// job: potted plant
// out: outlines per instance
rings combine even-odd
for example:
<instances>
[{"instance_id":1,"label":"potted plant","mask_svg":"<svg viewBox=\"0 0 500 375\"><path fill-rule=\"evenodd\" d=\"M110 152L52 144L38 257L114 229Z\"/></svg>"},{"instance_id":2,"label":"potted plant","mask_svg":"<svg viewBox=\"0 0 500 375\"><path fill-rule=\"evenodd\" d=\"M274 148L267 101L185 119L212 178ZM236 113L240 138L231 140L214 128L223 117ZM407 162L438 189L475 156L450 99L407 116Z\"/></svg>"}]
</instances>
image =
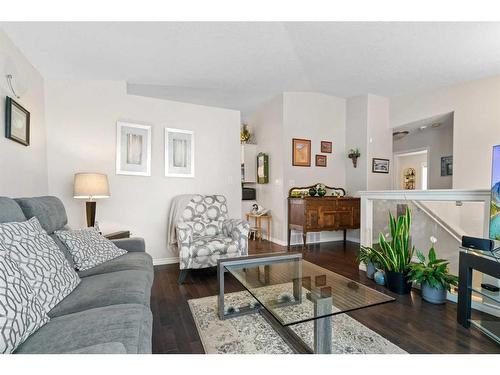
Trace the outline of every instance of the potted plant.
<instances>
[{"instance_id":1,"label":"potted plant","mask_svg":"<svg viewBox=\"0 0 500 375\"><path fill-rule=\"evenodd\" d=\"M410 238L411 216L411 210L407 208L404 215L399 216L396 221L393 215L389 212L390 241L386 240L386 237L380 232L378 246L369 248L375 255L376 261L385 271L387 285L390 290L399 294L406 294L410 292L412 285L408 276L411 260L414 252L414 248L411 244Z\"/></svg>"},{"instance_id":2,"label":"potted plant","mask_svg":"<svg viewBox=\"0 0 500 375\"><path fill-rule=\"evenodd\" d=\"M246 124L242 124L240 134L240 139L241 143L246 143L250 140L251 136L251 134L249 130L248 129L248 125Z\"/></svg>"},{"instance_id":3,"label":"potted plant","mask_svg":"<svg viewBox=\"0 0 500 375\"><path fill-rule=\"evenodd\" d=\"M421 284L422 298L426 301L435 304L441 304L446 302L446 292L451 290L451 287L458 285L458 279L456 276L449 274L448 266L449 262L443 259L437 259L436 252L434 246L436 242L435 238L431 236L431 247L428 252L427 261L425 256L422 252L417 250L416 255L420 262L410 264L410 272L409 274L410 280Z\"/></svg>"},{"instance_id":4,"label":"potted plant","mask_svg":"<svg viewBox=\"0 0 500 375\"><path fill-rule=\"evenodd\" d=\"M361 156L360 152L358 148L354 149L350 149L348 155L349 158L352 159L353 165L355 169L357 166L357 159Z\"/></svg>"},{"instance_id":5,"label":"potted plant","mask_svg":"<svg viewBox=\"0 0 500 375\"><path fill-rule=\"evenodd\" d=\"M371 248L363 246L361 246L359 251L358 253L357 262L365 264L366 268L366 274L369 279L373 279L374 277L375 272L377 271L376 258L375 254L371 251Z\"/></svg>"}]
</instances>

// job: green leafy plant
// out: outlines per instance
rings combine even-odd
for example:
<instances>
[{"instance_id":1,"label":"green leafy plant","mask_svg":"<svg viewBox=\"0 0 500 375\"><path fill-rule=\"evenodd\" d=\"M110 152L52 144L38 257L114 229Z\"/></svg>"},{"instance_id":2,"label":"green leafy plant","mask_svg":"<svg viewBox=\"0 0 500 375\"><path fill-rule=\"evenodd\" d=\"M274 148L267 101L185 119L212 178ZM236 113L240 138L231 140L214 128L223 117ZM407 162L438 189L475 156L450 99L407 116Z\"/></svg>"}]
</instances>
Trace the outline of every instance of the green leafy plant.
<instances>
[{"instance_id":1,"label":"green leafy plant","mask_svg":"<svg viewBox=\"0 0 500 375\"><path fill-rule=\"evenodd\" d=\"M410 238L411 216L411 210L407 208L404 215L399 216L397 219L389 212L389 222L391 241L387 241L383 233L379 233L379 241L378 246L366 248L374 253L376 263L387 271L398 272L402 273L407 272L415 249L411 244Z\"/></svg>"},{"instance_id":2,"label":"green leafy plant","mask_svg":"<svg viewBox=\"0 0 500 375\"><path fill-rule=\"evenodd\" d=\"M358 252L357 261L359 263L363 263L366 265L371 262L371 263L375 264L377 259L376 255L375 254L371 249L372 248L368 247L361 246Z\"/></svg>"},{"instance_id":3,"label":"green leafy plant","mask_svg":"<svg viewBox=\"0 0 500 375\"><path fill-rule=\"evenodd\" d=\"M426 256L419 250L415 253L420 262L410 264L410 269L409 276L410 280L420 283L420 284L427 283L434 288L438 288L442 287L450 291L452 286L456 286L458 283L458 279L456 276L449 274L448 266L449 262L446 260L437 258L435 249L433 243L428 253L428 260L426 263Z\"/></svg>"},{"instance_id":4,"label":"green leafy plant","mask_svg":"<svg viewBox=\"0 0 500 375\"><path fill-rule=\"evenodd\" d=\"M348 155L351 158L355 157L356 158L360 157L361 156L360 152L358 148L354 148L356 149L350 149Z\"/></svg>"}]
</instances>

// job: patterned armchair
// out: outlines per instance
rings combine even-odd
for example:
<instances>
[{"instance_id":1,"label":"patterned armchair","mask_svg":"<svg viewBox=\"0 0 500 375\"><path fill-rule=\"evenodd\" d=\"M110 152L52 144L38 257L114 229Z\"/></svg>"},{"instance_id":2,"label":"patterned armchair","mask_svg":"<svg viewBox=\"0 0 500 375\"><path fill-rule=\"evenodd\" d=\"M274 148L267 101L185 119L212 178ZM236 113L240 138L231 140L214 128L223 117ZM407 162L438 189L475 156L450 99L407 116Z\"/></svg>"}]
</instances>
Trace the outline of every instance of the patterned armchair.
<instances>
[{"instance_id":1,"label":"patterned armchair","mask_svg":"<svg viewBox=\"0 0 500 375\"><path fill-rule=\"evenodd\" d=\"M184 210L176 226L176 232L179 251L181 273L179 279L180 285L184 282L188 269L195 269L212 267L217 265L217 260L222 257L235 257L248 255L248 234L250 227L249 222L238 219L228 219L226 199L223 195L194 195Z\"/></svg>"}]
</instances>

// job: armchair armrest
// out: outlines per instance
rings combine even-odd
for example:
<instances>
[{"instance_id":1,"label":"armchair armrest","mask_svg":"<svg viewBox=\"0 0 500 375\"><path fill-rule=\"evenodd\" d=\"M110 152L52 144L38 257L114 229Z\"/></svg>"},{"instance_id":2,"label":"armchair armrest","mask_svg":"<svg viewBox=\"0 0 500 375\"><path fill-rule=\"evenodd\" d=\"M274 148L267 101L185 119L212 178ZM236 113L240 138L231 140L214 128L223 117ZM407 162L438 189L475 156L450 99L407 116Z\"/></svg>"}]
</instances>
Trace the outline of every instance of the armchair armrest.
<instances>
[{"instance_id":1,"label":"armchair armrest","mask_svg":"<svg viewBox=\"0 0 500 375\"><path fill-rule=\"evenodd\" d=\"M229 236L235 240L239 241L243 238L248 239L248 235L250 228L250 224L248 221L239 219L226 219L223 223L223 231L224 235Z\"/></svg>"},{"instance_id":2,"label":"armchair armrest","mask_svg":"<svg viewBox=\"0 0 500 375\"><path fill-rule=\"evenodd\" d=\"M179 258L184 259L189 258L189 250L193 237L193 230L191 226L183 222L181 222L176 225L177 244L179 251Z\"/></svg>"},{"instance_id":3,"label":"armchair armrest","mask_svg":"<svg viewBox=\"0 0 500 375\"><path fill-rule=\"evenodd\" d=\"M137 237L133 237L135 238L128 238L112 240L113 243L119 248L127 251L128 252L145 252L145 242L143 238Z\"/></svg>"}]
</instances>

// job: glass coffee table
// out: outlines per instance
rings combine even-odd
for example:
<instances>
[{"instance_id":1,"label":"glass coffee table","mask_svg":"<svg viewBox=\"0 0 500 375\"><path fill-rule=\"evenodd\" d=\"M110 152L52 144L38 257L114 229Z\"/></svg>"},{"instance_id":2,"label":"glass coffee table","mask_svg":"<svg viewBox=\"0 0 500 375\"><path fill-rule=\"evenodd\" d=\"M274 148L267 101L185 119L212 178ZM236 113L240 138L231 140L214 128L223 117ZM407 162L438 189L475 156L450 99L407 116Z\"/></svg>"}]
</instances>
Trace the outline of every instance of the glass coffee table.
<instances>
[{"instance_id":1,"label":"glass coffee table","mask_svg":"<svg viewBox=\"0 0 500 375\"><path fill-rule=\"evenodd\" d=\"M301 253L275 253L234 258L218 259L218 313L220 319L227 319L247 314L260 313L273 328L296 353L331 353L332 331L331 316L394 301L394 298L333 272L304 260ZM227 272L234 276L254 299L247 306L237 306L225 305L224 292L224 274ZM314 321L314 333L313 348L309 347L290 327L309 321Z\"/></svg>"}]
</instances>

